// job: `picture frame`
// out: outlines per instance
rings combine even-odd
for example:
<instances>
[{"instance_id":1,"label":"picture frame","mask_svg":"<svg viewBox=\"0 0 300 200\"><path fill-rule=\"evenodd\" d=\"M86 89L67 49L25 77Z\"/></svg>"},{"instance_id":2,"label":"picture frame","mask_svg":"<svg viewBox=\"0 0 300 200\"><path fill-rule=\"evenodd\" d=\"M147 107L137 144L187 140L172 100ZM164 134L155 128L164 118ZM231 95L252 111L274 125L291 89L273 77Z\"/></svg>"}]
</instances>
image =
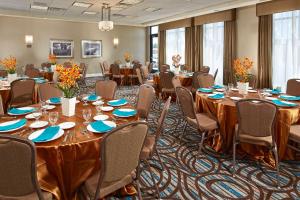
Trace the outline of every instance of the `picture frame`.
<instances>
[{"instance_id":1,"label":"picture frame","mask_svg":"<svg viewBox=\"0 0 300 200\"><path fill-rule=\"evenodd\" d=\"M74 41L72 40L67 40L55 39L51 39L50 42L50 54L54 54L57 58L73 58L74 56Z\"/></svg>"},{"instance_id":2,"label":"picture frame","mask_svg":"<svg viewBox=\"0 0 300 200\"><path fill-rule=\"evenodd\" d=\"M82 58L98 58L102 57L102 40L82 40L81 42L81 46Z\"/></svg>"}]
</instances>

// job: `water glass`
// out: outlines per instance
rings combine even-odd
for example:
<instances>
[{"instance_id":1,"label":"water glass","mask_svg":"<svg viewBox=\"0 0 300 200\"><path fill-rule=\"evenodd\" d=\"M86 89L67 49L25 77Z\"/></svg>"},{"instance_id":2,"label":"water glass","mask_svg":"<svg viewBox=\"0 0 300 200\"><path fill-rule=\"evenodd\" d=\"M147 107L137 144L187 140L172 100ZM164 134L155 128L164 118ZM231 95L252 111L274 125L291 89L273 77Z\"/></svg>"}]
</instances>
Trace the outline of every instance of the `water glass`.
<instances>
[{"instance_id":1,"label":"water glass","mask_svg":"<svg viewBox=\"0 0 300 200\"><path fill-rule=\"evenodd\" d=\"M37 123L38 121L42 115L42 110L38 108L36 108L38 109L34 112L32 114L36 121Z\"/></svg>"},{"instance_id":2,"label":"water glass","mask_svg":"<svg viewBox=\"0 0 300 200\"><path fill-rule=\"evenodd\" d=\"M82 114L85 121L84 123L85 125L89 124L89 119L90 119L92 114L91 109L87 108L89 109L83 109Z\"/></svg>"},{"instance_id":3,"label":"water glass","mask_svg":"<svg viewBox=\"0 0 300 200\"><path fill-rule=\"evenodd\" d=\"M101 114L102 112L101 113L102 110L101 109L102 105L96 105L97 115Z\"/></svg>"},{"instance_id":4,"label":"water glass","mask_svg":"<svg viewBox=\"0 0 300 200\"><path fill-rule=\"evenodd\" d=\"M229 89L230 90L228 86L225 86L225 92L224 90L225 96L225 97L229 97L229 91L230 93Z\"/></svg>"},{"instance_id":5,"label":"water glass","mask_svg":"<svg viewBox=\"0 0 300 200\"><path fill-rule=\"evenodd\" d=\"M49 121L52 126L54 126L55 125L57 121L59 116L58 112L49 112Z\"/></svg>"},{"instance_id":6,"label":"water glass","mask_svg":"<svg viewBox=\"0 0 300 200\"><path fill-rule=\"evenodd\" d=\"M41 99L41 109L42 115L46 114L47 112L47 105L46 101L42 101Z\"/></svg>"},{"instance_id":7,"label":"water glass","mask_svg":"<svg viewBox=\"0 0 300 200\"><path fill-rule=\"evenodd\" d=\"M86 106L89 104L87 103L88 97L89 95L86 94L81 96L83 97L81 98L84 103L83 105Z\"/></svg>"},{"instance_id":8,"label":"water glass","mask_svg":"<svg viewBox=\"0 0 300 200\"><path fill-rule=\"evenodd\" d=\"M233 83L229 83L228 86L229 92L231 92L234 87L234 84Z\"/></svg>"}]
</instances>

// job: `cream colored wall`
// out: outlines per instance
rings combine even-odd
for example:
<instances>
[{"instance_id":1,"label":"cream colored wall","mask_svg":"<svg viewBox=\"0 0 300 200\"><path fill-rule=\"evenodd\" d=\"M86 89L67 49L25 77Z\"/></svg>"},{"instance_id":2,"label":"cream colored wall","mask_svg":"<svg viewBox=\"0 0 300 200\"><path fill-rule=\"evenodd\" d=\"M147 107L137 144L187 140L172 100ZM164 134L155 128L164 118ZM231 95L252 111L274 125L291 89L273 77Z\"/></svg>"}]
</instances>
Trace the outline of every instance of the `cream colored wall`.
<instances>
[{"instance_id":1,"label":"cream colored wall","mask_svg":"<svg viewBox=\"0 0 300 200\"><path fill-rule=\"evenodd\" d=\"M122 61L124 52L129 52L137 59L144 63L146 59L146 29L141 27L123 26L115 26L112 32L102 32L98 30L97 24L93 23L70 22L42 19L36 19L13 17L6 17L0 16L0 59L1 59L10 55L17 57L18 66L22 66L29 63L32 63L39 67L42 62L48 61L49 49L49 43L50 39L63 39L74 40L74 62L85 62L88 66L88 74L100 73L99 64L100 60L106 60L111 63L118 59ZM102 57L85 59L81 58L81 40L86 40L102 40ZM33 35L34 42L32 48L27 48L24 41L27 34L29 35ZM113 37L119 37L119 46L116 48L113 47ZM57 63L63 63L66 59L59 59Z\"/></svg>"},{"instance_id":2,"label":"cream colored wall","mask_svg":"<svg viewBox=\"0 0 300 200\"><path fill-rule=\"evenodd\" d=\"M251 7L246 7L237 9L237 56L240 57L248 57L254 60L254 66L252 72L252 73L256 74L257 73L258 43L258 18L256 15L256 7L254 6L249 6Z\"/></svg>"}]
</instances>

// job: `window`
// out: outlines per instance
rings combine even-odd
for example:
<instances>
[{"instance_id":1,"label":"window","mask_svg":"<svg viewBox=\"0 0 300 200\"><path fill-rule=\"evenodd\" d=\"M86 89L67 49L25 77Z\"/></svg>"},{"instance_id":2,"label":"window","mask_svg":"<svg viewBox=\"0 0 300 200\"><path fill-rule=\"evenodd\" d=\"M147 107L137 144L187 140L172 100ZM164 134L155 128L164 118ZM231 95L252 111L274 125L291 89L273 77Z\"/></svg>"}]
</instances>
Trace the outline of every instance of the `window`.
<instances>
[{"instance_id":1,"label":"window","mask_svg":"<svg viewBox=\"0 0 300 200\"><path fill-rule=\"evenodd\" d=\"M273 14L273 55L272 62L273 76L272 74L273 87L281 86L284 91L286 86L287 80L293 78L300 78L300 10L295 11Z\"/></svg>"},{"instance_id":2,"label":"window","mask_svg":"<svg viewBox=\"0 0 300 200\"><path fill-rule=\"evenodd\" d=\"M216 84L223 84L223 58L224 36L224 22L219 22L217 23L205 24L203 28L203 65L205 66L209 66L210 68L210 73L214 74L217 69L218 69L218 74L216 78Z\"/></svg>"},{"instance_id":3,"label":"window","mask_svg":"<svg viewBox=\"0 0 300 200\"><path fill-rule=\"evenodd\" d=\"M180 64L184 64L185 62L185 28L180 28L178 29L167 30L166 33L166 64L169 64L172 71L174 67L172 65L172 56L175 55L179 54L182 58L181 59Z\"/></svg>"},{"instance_id":4,"label":"window","mask_svg":"<svg viewBox=\"0 0 300 200\"><path fill-rule=\"evenodd\" d=\"M156 66L158 62L158 26L153 26L151 27L150 28L150 62L154 63L154 67L153 65L154 68L158 67Z\"/></svg>"}]
</instances>

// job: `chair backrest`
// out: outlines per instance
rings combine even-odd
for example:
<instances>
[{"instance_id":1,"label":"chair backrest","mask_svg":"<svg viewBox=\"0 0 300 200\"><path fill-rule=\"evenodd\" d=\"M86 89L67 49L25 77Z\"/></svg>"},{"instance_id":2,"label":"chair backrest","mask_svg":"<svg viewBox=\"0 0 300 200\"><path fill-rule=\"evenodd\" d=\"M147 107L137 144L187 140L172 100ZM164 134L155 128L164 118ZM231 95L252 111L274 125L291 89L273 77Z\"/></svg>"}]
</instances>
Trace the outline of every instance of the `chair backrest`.
<instances>
[{"instance_id":1,"label":"chair backrest","mask_svg":"<svg viewBox=\"0 0 300 200\"><path fill-rule=\"evenodd\" d=\"M192 88L194 89L198 89L200 86L198 78L199 73L200 74L204 72L198 71L196 72L194 72L192 78Z\"/></svg>"},{"instance_id":2,"label":"chair backrest","mask_svg":"<svg viewBox=\"0 0 300 200\"><path fill-rule=\"evenodd\" d=\"M169 71L167 72L161 72L159 73L161 86L162 88L171 89L173 88L173 85L172 80L174 76L174 73Z\"/></svg>"},{"instance_id":3,"label":"chair backrest","mask_svg":"<svg viewBox=\"0 0 300 200\"><path fill-rule=\"evenodd\" d=\"M174 76L172 80L173 87L176 89L177 87L181 87L182 85L180 81L180 80L179 76Z\"/></svg>"},{"instance_id":4,"label":"chair backrest","mask_svg":"<svg viewBox=\"0 0 300 200\"><path fill-rule=\"evenodd\" d=\"M1 134L0 137L0 194L4 196L15 197L24 196L32 193L36 193L39 199L43 199L39 184L37 180L36 169L36 153L34 144L31 141L14 136L5 134Z\"/></svg>"},{"instance_id":5,"label":"chair backrest","mask_svg":"<svg viewBox=\"0 0 300 200\"><path fill-rule=\"evenodd\" d=\"M261 100L255 99L244 99L246 100L241 100L236 103L238 114L238 124L239 124L238 128L238 133L246 134L252 136L256 137L260 137L273 136L274 127L277 110L277 107L273 103Z\"/></svg>"},{"instance_id":6,"label":"chair backrest","mask_svg":"<svg viewBox=\"0 0 300 200\"><path fill-rule=\"evenodd\" d=\"M210 67L206 66L202 66L199 71L203 73L209 73L210 69Z\"/></svg>"},{"instance_id":7,"label":"chair backrest","mask_svg":"<svg viewBox=\"0 0 300 200\"><path fill-rule=\"evenodd\" d=\"M256 83L257 79L255 75L251 74L249 76L249 86L253 88L256 88Z\"/></svg>"},{"instance_id":8,"label":"chair backrest","mask_svg":"<svg viewBox=\"0 0 300 200\"><path fill-rule=\"evenodd\" d=\"M141 67L141 71L142 73L144 78L147 79L149 77L149 73L148 68L147 66L143 66Z\"/></svg>"},{"instance_id":9,"label":"chair backrest","mask_svg":"<svg viewBox=\"0 0 300 200\"><path fill-rule=\"evenodd\" d=\"M104 81L100 80L96 82L95 89L96 94L104 98L105 99L114 99L115 94L117 87L117 83L114 81L110 80L106 80Z\"/></svg>"},{"instance_id":10,"label":"chair backrest","mask_svg":"<svg viewBox=\"0 0 300 200\"><path fill-rule=\"evenodd\" d=\"M86 77L87 72L87 68L88 66L84 63L80 63L81 75L82 75L80 79L85 79Z\"/></svg>"},{"instance_id":11,"label":"chair backrest","mask_svg":"<svg viewBox=\"0 0 300 200\"><path fill-rule=\"evenodd\" d=\"M72 63L69 61L65 62L64 62L63 66L66 68L68 68L72 67Z\"/></svg>"},{"instance_id":12,"label":"chair backrest","mask_svg":"<svg viewBox=\"0 0 300 200\"><path fill-rule=\"evenodd\" d=\"M199 86L202 88L208 88L213 86L214 84L214 77L210 74L204 73L202 73L198 75Z\"/></svg>"},{"instance_id":13,"label":"chair backrest","mask_svg":"<svg viewBox=\"0 0 300 200\"><path fill-rule=\"evenodd\" d=\"M141 73L141 69L137 68L136 71L137 76L140 84L142 85L144 83Z\"/></svg>"},{"instance_id":14,"label":"chair backrest","mask_svg":"<svg viewBox=\"0 0 300 200\"><path fill-rule=\"evenodd\" d=\"M13 81L11 84L11 98L9 107L17 107L31 105L34 103L33 97L34 93L35 85L35 81L32 79L20 79Z\"/></svg>"},{"instance_id":15,"label":"chair backrest","mask_svg":"<svg viewBox=\"0 0 300 200\"><path fill-rule=\"evenodd\" d=\"M115 64L111 64L111 68L110 66L112 74L115 75L120 75L120 69L119 65Z\"/></svg>"},{"instance_id":16,"label":"chair backrest","mask_svg":"<svg viewBox=\"0 0 300 200\"><path fill-rule=\"evenodd\" d=\"M6 77L7 75L7 71L5 70L0 70L0 77Z\"/></svg>"},{"instance_id":17,"label":"chair backrest","mask_svg":"<svg viewBox=\"0 0 300 200\"><path fill-rule=\"evenodd\" d=\"M218 67L215 72L213 77L214 79L215 81L218 73Z\"/></svg>"},{"instance_id":18,"label":"chair backrest","mask_svg":"<svg viewBox=\"0 0 300 200\"><path fill-rule=\"evenodd\" d=\"M164 65L161 65L160 70L160 72L166 72L170 70L170 65L166 64L162 64Z\"/></svg>"},{"instance_id":19,"label":"chair backrest","mask_svg":"<svg viewBox=\"0 0 300 200\"><path fill-rule=\"evenodd\" d=\"M99 179L95 196L99 196L100 189L103 184L111 182L115 182L120 180L126 176L131 174L138 166L140 162L140 156L148 130L148 124L145 122L134 122L117 128L111 132L105 135L100 144L101 148L101 166Z\"/></svg>"},{"instance_id":20,"label":"chair backrest","mask_svg":"<svg viewBox=\"0 0 300 200\"><path fill-rule=\"evenodd\" d=\"M295 96L300 96L300 79L289 79L287 83L287 87L286 92L287 94Z\"/></svg>"},{"instance_id":21,"label":"chair backrest","mask_svg":"<svg viewBox=\"0 0 300 200\"><path fill-rule=\"evenodd\" d=\"M148 72L151 73L152 73L153 67L153 63L151 63L147 66L148 68Z\"/></svg>"},{"instance_id":22,"label":"chair backrest","mask_svg":"<svg viewBox=\"0 0 300 200\"><path fill-rule=\"evenodd\" d=\"M44 84L39 84L38 88L39 92L39 97L41 101L45 101L53 97L62 97L63 95L61 91L61 90L58 89L54 83L42 83Z\"/></svg>"},{"instance_id":23,"label":"chair backrest","mask_svg":"<svg viewBox=\"0 0 300 200\"><path fill-rule=\"evenodd\" d=\"M99 62L100 70L100 71L102 74L103 76L105 74L105 70L103 64L104 63Z\"/></svg>"},{"instance_id":24,"label":"chair backrest","mask_svg":"<svg viewBox=\"0 0 300 200\"><path fill-rule=\"evenodd\" d=\"M178 99L181 110L183 113L184 117L187 117L191 119L196 119L196 115L194 106L194 102L192 94L187 88L182 87L178 87L174 90L176 91L176 95Z\"/></svg>"},{"instance_id":25,"label":"chair backrest","mask_svg":"<svg viewBox=\"0 0 300 200\"><path fill-rule=\"evenodd\" d=\"M155 98L155 91L153 87L149 85L145 84L139 87L139 91L138 96L136 108L138 113L139 117L146 119L148 119L148 116L153 102Z\"/></svg>"},{"instance_id":26,"label":"chair backrest","mask_svg":"<svg viewBox=\"0 0 300 200\"><path fill-rule=\"evenodd\" d=\"M1 94L0 97L0 115L3 115L4 113L4 108Z\"/></svg>"},{"instance_id":27,"label":"chair backrest","mask_svg":"<svg viewBox=\"0 0 300 200\"><path fill-rule=\"evenodd\" d=\"M44 68L50 68L51 67L51 63L47 62L45 62L41 64L41 67Z\"/></svg>"},{"instance_id":28,"label":"chair backrest","mask_svg":"<svg viewBox=\"0 0 300 200\"><path fill-rule=\"evenodd\" d=\"M110 67L107 61L103 61L103 66L105 71L109 72L110 71Z\"/></svg>"},{"instance_id":29,"label":"chair backrest","mask_svg":"<svg viewBox=\"0 0 300 200\"><path fill-rule=\"evenodd\" d=\"M156 141L158 140L161 134L163 128L164 122L168 112L170 105L172 97L170 95L164 105L164 107L158 120L158 123L155 135L156 139Z\"/></svg>"},{"instance_id":30,"label":"chair backrest","mask_svg":"<svg viewBox=\"0 0 300 200\"><path fill-rule=\"evenodd\" d=\"M33 78L40 77L40 73L38 69L32 68L26 68L25 73L25 75L29 77L29 78Z\"/></svg>"},{"instance_id":31,"label":"chair backrest","mask_svg":"<svg viewBox=\"0 0 300 200\"><path fill-rule=\"evenodd\" d=\"M133 69L132 74L136 75L136 69L141 69L142 65L138 63L136 63L133 65ZM143 78L143 74L141 70L141 72Z\"/></svg>"},{"instance_id":32,"label":"chair backrest","mask_svg":"<svg viewBox=\"0 0 300 200\"><path fill-rule=\"evenodd\" d=\"M34 64L26 64L25 69L25 71L29 69L34 69Z\"/></svg>"}]
</instances>

